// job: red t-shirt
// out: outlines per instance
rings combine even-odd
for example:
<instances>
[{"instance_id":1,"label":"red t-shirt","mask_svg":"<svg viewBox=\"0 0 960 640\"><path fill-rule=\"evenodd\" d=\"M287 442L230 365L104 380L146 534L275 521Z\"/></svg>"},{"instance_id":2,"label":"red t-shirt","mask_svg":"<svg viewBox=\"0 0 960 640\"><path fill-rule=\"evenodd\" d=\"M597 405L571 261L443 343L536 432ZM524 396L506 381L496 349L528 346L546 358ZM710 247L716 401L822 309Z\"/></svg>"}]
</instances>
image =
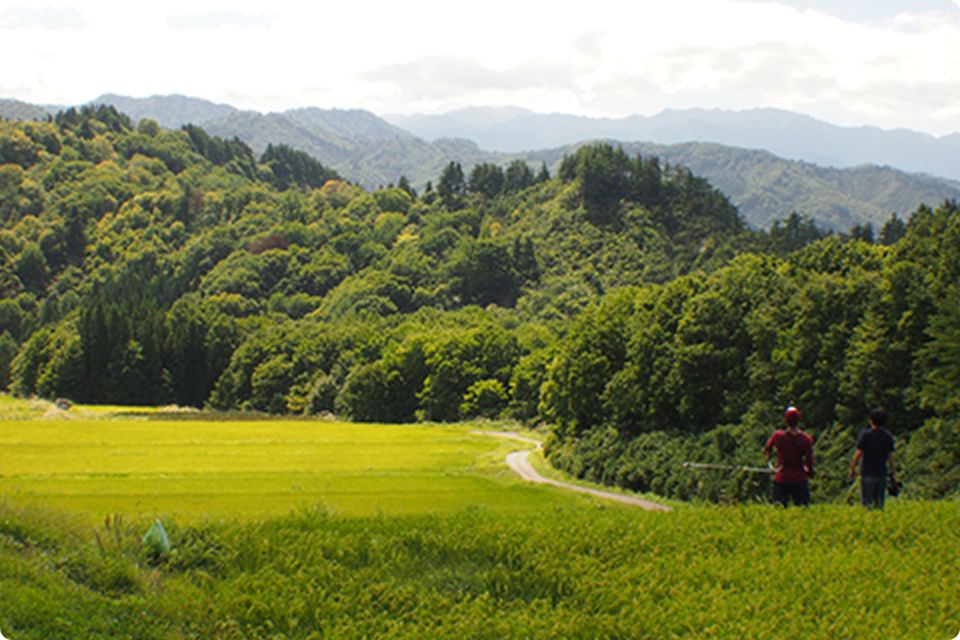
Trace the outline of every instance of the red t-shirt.
<instances>
[{"instance_id":1,"label":"red t-shirt","mask_svg":"<svg viewBox=\"0 0 960 640\"><path fill-rule=\"evenodd\" d=\"M804 483L808 477L813 475L814 462L813 453L813 438L808 434L799 430L792 434L785 430L777 430L768 440L764 448L764 452L769 452L771 447L775 447L777 452L777 461L776 470L773 477L773 481L787 483Z\"/></svg>"}]
</instances>

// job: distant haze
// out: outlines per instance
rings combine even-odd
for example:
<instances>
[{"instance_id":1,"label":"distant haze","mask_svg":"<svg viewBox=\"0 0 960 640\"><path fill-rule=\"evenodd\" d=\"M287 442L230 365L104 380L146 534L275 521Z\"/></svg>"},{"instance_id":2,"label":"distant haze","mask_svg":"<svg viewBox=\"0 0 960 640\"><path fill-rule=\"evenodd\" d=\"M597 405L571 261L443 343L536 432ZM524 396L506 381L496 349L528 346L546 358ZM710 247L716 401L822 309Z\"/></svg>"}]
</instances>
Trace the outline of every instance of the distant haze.
<instances>
[{"instance_id":1,"label":"distant haze","mask_svg":"<svg viewBox=\"0 0 960 640\"><path fill-rule=\"evenodd\" d=\"M688 142L710 142L752 149L763 149L785 158L802 160L830 167L851 167L865 164L886 165L913 172L920 172L960 180L960 134L938 138L929 134L905 130L883 130L873 127L839 127L803 115L775 109L756 109L740 111L695 109L665 111L653 117L635 116L620 119L588 118L562 114L540 114L517 108L470 108L437 115L387 116L387 120L427 140L445 137L466 138L491 151L516 152L555 147L592 139L605 139L673 144Z\"/></svg>"},{"instance_id":2,"label":"distant haze","mask_svg":"<svg viewBox=\"0 0 960 640\"><path fill-rule=\"evenodd\" d=\"M376 113L437 114L475 105L520 106L537 111L615 118L697 108L740 110L760 107L787 110L839 125L906 128L945 136L960 131L960 0L671 0L667 2L489 0L468 5L437 0L322 2L226 2L222 0L169 0L157 3L120 3L110 0L47 4L10 0L0 3L0 96L40 104L76 104L108 92L141 97L181 93L264 113L302 107L361 108Z\"/></svg>"}]
</instances>

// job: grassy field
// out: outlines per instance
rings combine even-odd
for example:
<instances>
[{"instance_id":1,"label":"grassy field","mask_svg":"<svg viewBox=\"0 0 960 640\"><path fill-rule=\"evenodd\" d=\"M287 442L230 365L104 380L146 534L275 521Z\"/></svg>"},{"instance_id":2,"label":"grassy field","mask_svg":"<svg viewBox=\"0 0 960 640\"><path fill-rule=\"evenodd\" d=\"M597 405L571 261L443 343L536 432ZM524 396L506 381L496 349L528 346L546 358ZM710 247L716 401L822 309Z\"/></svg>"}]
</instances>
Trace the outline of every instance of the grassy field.
<instances>
[{"instance_id":1,"label":"grassy field","mask_svg":"<svg viewBox=\"0 0 960 640\"><path fill-rule=\"evenodd\" d=\"M523 446L470 432L477 426L364 425L319 421L239 420L218 421L154 414L132 415L120 408L76 407L65 413L38 406L32 415L28 404L6 398L0 402L0 416L17 416L0 421L0 494L20 503L63 509L101 521L105 515L156 516L186 520L229 518L259 518L289 513L292 509L319 506L335 514L354 516L382 514L391 515L454 511L472 507L517 510L549 503L567 503L566 495L523 484L512 478L502 463L505 453Z\"/></svg>"},{"instance_id":2,"label":"grassy field","mask_svg":"<svg viewBox=\"0 0 960 640\"><path fill-rule=\"evenodd\" d=\"M0 542L0 631L11 640L127 638L133 639L508 638L950 639L960 631L960 503L892 501L884 513L836 504L784 510L762 505L727 507L688 505L668 513L653 513L521 483L507 473L502 456L519 445L470 433L471 427L345 425L327 422L203 420L188 416L125 417L113 409L72 408L70 420L45 406L0 399ZM163 516L173 547L170 553L155 559L142 547L142 535L155 515Z\"/></svg>"}]
</instances>

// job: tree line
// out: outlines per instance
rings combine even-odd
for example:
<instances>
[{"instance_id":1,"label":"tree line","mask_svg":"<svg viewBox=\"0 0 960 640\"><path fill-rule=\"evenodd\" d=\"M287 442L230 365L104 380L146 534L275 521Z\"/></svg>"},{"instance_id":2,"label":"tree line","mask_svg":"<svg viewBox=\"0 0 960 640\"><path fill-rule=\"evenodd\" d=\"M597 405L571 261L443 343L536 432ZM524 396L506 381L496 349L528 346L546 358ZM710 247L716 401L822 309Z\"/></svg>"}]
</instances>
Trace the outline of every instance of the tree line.
<instances>
[{"instance_id":1,"label":"tree line","mask_svg":"<svg viewBox=\"0 0 960 640\"><path fill-rule=\"evenodd\" d=\"M451 161L421 195L405 180L368 193L303 153L278 144L257 158L242 141L219 139L194 126L166 132L149 119L136 123L109 107L88 107L59 114L47 122L0 122L0 384L21 395L65 396L86 402L180 405L283 414L332 413L355 420L391 422L508 418L553 426L548 452L555 464L601 481L682 496L741 499L759 491L750 478L695 478L676 469L681 460L748 460L782 404L799 403L827 453L823 489L833 495L843 489L830 470L845 454L846 441L873 403L887 406L920 466L941 470L917 485L932 496L948 494L957 468L957 351L956 202L918 210L906 221L893 214L877 238L868 228L841 235L824 233L798 212L766 231L749 229L725 196L688 170L602 144L586 146L564 160L556 177L521 162L479 165L468 171Z\"/></svg>"}]
</instances>

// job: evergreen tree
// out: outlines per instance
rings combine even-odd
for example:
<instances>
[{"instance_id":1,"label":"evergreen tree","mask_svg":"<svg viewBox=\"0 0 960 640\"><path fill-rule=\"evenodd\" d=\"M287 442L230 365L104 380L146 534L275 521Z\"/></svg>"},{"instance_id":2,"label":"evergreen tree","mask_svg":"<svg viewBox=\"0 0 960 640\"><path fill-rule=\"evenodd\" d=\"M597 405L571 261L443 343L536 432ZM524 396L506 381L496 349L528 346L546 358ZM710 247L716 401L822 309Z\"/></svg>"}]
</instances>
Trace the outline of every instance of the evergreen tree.
<instances>
[{"instance_id":1,"label":"evergreen tree","mask_svg":"<svg viewBox=\"0 0 960 640\"><path fill-rule=\"evenodd\" d=\"M875 234L873 225L869 223L855 225L850 230L850 234L851 238L863 241L869 243L873 243L875 240Z\"/></svg>"},{"instance_id":2,"label":"evergreen tree","mask_svg":"<svg viewBox=\"0 0 960 640\"><path fill-rule=\"evenodd\" d=\"M768 235L770 242L770 250L776 254L783 255L797 251L827 235L819 229L812 218L794 211L783 221L775 221L769 230Z\"/></svg>"},{"instance_id":3,"label":"evergreen tree","mask_svg":"<svg viewBox=\"0 0 960 640\"><path fill-rule=\"evenodd\" d=\"M292 148L284 144L274 145L270 144L259 161L269 169L265 177L278 189L282 191L294 186L313 188L320 188L329 180L339 180L340 176L334 171L327 168L307 153Z\"/></svg>"},{"instance_id":4,"label":"evergreen tree","mask_svg":"<svg viewBox=\"0 0 960 640\"><path fill-rule=\"evenodd\" d=\"M541 164L540 172L539 171L535 180L536 184L541 184L547 182L551 179L550 173L545 162Z\"/></svg>"},{"instance_id":5,"label":"evergreen tree","mask_svg":"<svg viewBox=\"0 0 960 640\"><path fill-rule=\"evenodd\" d=\"M504 188L506 191L511 193L521 191L534 184L534 175L526 162L522 160L515 160L508 165L505 175ZM543 169L547 169L544 164Z\"/></svg>"},{"instance_id":6,"label":"evergreen tree","mask_svg":"<svg viewBox=\"0 0 960 640\"><path fill-rule=\"evenodd\" d=\"M880 233L880 243L886 246L890 246L897 243L906 233L907 226L898 216L894 211L884 224Z\"/></svg>"},{"instance_id":7,"label":"evergreen tree","mask_svg":"<svg viewBox=\"0 0 960 640\"><path fill-rule=\"evenodd\" d=\"M504 172L499 166L489 163L482 163L475 166L471 171L467 188L469 192L479 193L487 198L494 198L501 194L504 189Z\"/></svg>"},{"instance_id":8,"label":"evergreen tree","mask_svg":"<svg viewBox=\"0 0 960 640\"><path fill-rule=\"evenodd\" d=\"M411 185L407 177L404 175L400 177L398 182L397 187L404 191L414 200L418 199L418 195L416 191Z\"/></svg>"},{"instance_id":9,"label":"evergreen tree","mask_svg":"<svg viewBox=\"0 0 960 640\"><path fill-rule=\"evenodd\" d=\"M445 208L449 211L455 211L464 207L464 199L467 189L466 183L461 165L457 162L450 162L443 171L438 181L436 190Z\"/></svg>"}]
</instances>

